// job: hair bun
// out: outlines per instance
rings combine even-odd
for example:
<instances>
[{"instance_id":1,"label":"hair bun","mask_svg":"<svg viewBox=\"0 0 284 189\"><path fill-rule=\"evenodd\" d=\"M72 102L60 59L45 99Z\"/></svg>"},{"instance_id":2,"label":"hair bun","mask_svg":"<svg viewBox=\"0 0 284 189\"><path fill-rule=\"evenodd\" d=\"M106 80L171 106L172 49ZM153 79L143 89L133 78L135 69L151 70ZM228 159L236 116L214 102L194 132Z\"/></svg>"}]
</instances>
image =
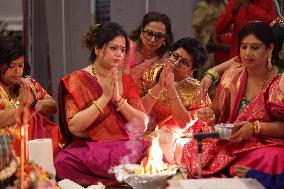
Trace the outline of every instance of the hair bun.
<instances>
[{"instance_id":1,"label":"hair bun","mask_svg":"<svg viewBox=\"0 0 284 189\"><path fill-rule=\"evenodd\" d=\"M103 24L96 24L92 26L91 26L87 32L85 32L82 38L82 42L83 48L85 47L89 50L91 50L93 47L93 45L96 39L98 32L100 29L102 25Z\"/></svg>"}]
</instances>

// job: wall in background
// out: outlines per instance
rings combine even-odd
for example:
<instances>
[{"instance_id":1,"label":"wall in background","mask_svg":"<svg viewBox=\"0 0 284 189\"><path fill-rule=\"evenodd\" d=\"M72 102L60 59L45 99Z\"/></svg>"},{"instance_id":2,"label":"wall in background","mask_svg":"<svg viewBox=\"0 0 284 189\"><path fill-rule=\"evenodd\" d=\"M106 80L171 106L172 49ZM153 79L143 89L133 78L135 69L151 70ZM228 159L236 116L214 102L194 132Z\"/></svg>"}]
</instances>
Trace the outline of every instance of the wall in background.
<instances>
[{"instance_id":1,"label":"wall in background","mask_svg":"<svg viewBox=\"0 0 284 189\"><path fill-rule=\"evenodd\" d=\"M170 0L111 0L111 20L119 23L123 25L128 32L130 32L138 26L147 10L149 11L153 10L161 12L166 14L170 17L174 34L176 40L182 37L188 36L192 36L192 28L191 24L192 16L192 1L186 0L174 0L176 1Z\"/></svg>"}]
</instances>

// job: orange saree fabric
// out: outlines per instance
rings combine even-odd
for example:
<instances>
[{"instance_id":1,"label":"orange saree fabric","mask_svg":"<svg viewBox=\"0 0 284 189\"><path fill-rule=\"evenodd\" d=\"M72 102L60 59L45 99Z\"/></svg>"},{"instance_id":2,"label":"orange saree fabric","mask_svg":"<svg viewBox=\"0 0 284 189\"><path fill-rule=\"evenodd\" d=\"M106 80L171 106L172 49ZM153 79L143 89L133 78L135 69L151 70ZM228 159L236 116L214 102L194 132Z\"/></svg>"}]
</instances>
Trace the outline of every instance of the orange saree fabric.
<instances>
[{"instance_id":1,"label":"orange saree fabric","mask_svg":"<svg viewBox=\"0 0 284 189\"><path fill-rule=\"evenodd\" d=\"M190 77L183 80L184 81L175 82L174 85L178 93L180 99L186 110L190 111L194 111L200 108L208 106L212 103L211 102L208 96L204 98L200 93L199 88L199 82L195 79ZM161 127L178 128L176 121L172 117L166 89L162 89L160 98L157 101L152 110L152 115L154 119L154 127L157 123ZM146 69L142 75L135 80L140 90L140 95L143 96L147 94L149 89L155 86L159 80L159 76L163 68L164 64L154 64L147 69ZM194 125L193 132L199 132L203 124L199 119ZM189 125L184 131L190 127L193 125Z\"/></svg>"}]
</instances>

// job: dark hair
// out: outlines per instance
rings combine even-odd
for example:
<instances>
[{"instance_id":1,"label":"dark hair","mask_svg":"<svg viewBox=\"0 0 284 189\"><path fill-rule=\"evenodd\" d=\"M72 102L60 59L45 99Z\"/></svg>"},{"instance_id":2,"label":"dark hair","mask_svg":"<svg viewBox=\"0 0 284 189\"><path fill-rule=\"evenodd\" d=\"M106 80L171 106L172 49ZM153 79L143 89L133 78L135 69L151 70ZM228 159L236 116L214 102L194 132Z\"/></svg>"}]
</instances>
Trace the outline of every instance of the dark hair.
<instances>
[{"instance_id":1,"label":"dark hair","mask_svg":"<svg viewBox=\"0 0 284 189\"><path fill-rule=\"evenodd\" d=\"M188 37L180 39L179 40L175 42L172 48L172 51L174 51L178 49L178 48L182 48L187 51L187 53L191 55L193 59L193 62L192 69L197 69L202 67L205 63L207 59L207 54L208 54L206 49L198 40Z\"/></svg>"},{"instance_id":2,"label":"dark hair","mask_svg":"<svg viewBox=\"0 0 284 189\"><path fill-rule=\"evenodd\" d=\"M96 60L95 48L102 49L104 45L106 45L117 36L121 36L125 38L125 40L126 54L129 50L129 40L127 34L123 28L123 27L118 24L114 22L106 22L102 24L98 24L94 25L83 35L82 40L83 47L86 47L91 53L89 60L92 62Z\"/></svg>"},{"instance_id":3,"label":"dark hair","mask_svg":"<svg viewBox=\"0 0 284 189\"><path fill-rule=\"evenodd\" d=\"M158 56L163 56L165 52L167 52L172 45L174 39L171 27L171 23L169 17L165 14L163 14L159 12L153 11L151 11L144 15L142 22L130 35L130 39L135 40L133 41L138 41L141 43L142 43L140 37L141 32L147 24L151 23L152 22L160 22L164 24L166 28L166 34L167 36L165 40L165 45L162 45L157 51Z\"/></svg>"},{"instance_id":4,"label":"dark hair","mask_svg":"<svg viewBox=\"0 0 284 189\"><path fill-rule=\"evenodd\" d=\"M282 26L278 23L277 23L272 26L273 33L274 31L275 41L275 48L274 46L275 53L280 53L278 52L282 51L282 46L284 42L284 26ZM283 67L284 63L284 61L283 56L281 60L279 56L277 56L275 64L278 66L279 66Z\"/></svg>"},{"instance_id":5,"label":"dark hair","mask_svg":"<svg viewBox=\"0 0 284 189\"><path fill-rule=\"evenodd\" d=\"M10 65L12 61L16 59L22 57L20 56L25 56L25 49L22 43L16 38L12 36L4 36L0 35L0 65L1 71L0 69L0 74L4 74ZM22 75L26 75L29 74L30 68L30 67L26 61L25 60L24 69L24 74Z\"/></svg>"},{"instance_id":6,"label":"dark hair","mask_svg":"<svg viewBox=\"0 0 284 189\"><path fill-rule=\"evenodd\" d=\"M240 53L240 49L242 40L247 36L252 34L253 35L259 40L263 42L267 48L271 45L269 44L274 44L275 46L275 39L273 31L271 27L266 23L262 21L253 21L251 22L250 22L242 28L238 34L238 54ZM274 48L272 54L272 64L275 64L275 61L277 61L277 53L278 53L276 48Z\"/></svg>"}]
</instances>

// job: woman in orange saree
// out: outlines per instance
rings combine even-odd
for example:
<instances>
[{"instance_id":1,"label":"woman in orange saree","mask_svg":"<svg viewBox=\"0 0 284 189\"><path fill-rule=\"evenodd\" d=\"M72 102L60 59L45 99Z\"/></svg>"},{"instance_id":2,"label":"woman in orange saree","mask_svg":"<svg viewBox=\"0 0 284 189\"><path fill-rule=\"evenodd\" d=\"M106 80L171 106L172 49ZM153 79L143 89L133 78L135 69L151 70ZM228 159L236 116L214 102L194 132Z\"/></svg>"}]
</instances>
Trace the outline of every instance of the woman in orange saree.
<instances>
[{"instance_id":1,"label":"woman in orange saree","mask_svg":"<svg viewBox=\"0 0 284 189\"><path fill-rule=\"evenodd\" d=\"M84 34L83 43L91 52L90 60L91 64L85 68L74 72L61 79L59 89L60 125L63 133L67 140L67 145L58 155L55 162L56 171L58 179L69 179L79 184L86 186L102 182L106 185L111 185L116 183L114 175L109 174L108 171L111 167L121 164L130 163L140 163L146 152L148 145L148 141L130 136L137 136L145 131L148 120L147 116L144 111L137 87L130 75L121 72L116 69L122 59L123 60L128 49L128 39L126 33L121 26L112 22L92 26L89 31Z\"/></svg>"},{"instance_id":2,"label":"woman in orange saree","mask_svg":"<svg viewBox=\"0 0 284 189\"><path fill-rule=\"evenodd\" d=\"M284 168L284 104L278 99L273 94L279 90L280 75L276 67L271 64L270 60L274 63L277 57L275 56L276 52L273 52L274 37L271 28L266 24L262 22L252 22L245 26L239 34L239 58L234 59L235 63L225 72L217 88L216 96L213 102L213 108L218 123L233 123L239 129L231 136L229 141L214 139L204 139L203 141L202 175L206 177L215 176L234 176L234 166L238 164L254 168L254 169L268 173L280 173ZM187 164L189 172L189 177L195 177L197 174L197 142L194 140L184 146L183 153L183 162Z\"/></svg>"}]
</instances>

